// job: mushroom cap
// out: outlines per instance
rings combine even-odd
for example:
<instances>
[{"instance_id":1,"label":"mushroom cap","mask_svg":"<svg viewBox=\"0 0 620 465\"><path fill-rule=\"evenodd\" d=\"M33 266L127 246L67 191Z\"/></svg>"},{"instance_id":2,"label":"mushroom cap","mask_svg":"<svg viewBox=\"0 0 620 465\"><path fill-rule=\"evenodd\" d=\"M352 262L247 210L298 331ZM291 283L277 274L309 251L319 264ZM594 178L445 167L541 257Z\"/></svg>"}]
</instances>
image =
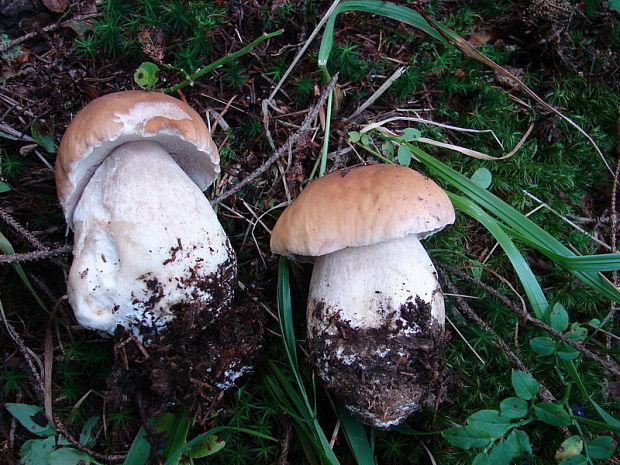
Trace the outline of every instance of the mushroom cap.
<instances>
[{"instance_id":1,"label":"mushroom cap","mask_svg":"<svg viewBox=\"0 0 620 465\"><path fill-rule=\"evenodd\" d=\"M414 234L421 239L441 230L455 219L454 209L446 193L433 181L414 170L404 166L379 164L348 168L331 173L310 183L282 214L275 225L271 237L271 249L274 253L307 257L321 256L344 248L369 245Z\"/></svg>"},{"instance_id":2,"label":"mushroom cap","mask_svg":"<svg viewBox=\"0 0 620 465\"><path fill-rule=\"evenodd\" d=\"M201 190L205 190L213 181L219 170L219 156L218 151L202 118L187 104L173 97L158 92L124 91L106 95L93 100L74 117L67 129L60 144L56 161L56 182L59 199L69 225L72 226L74 210L86 185L96 169L115 148L125 143L145 139L149 139L162 145Z\"/></svg>"}]
</instances>

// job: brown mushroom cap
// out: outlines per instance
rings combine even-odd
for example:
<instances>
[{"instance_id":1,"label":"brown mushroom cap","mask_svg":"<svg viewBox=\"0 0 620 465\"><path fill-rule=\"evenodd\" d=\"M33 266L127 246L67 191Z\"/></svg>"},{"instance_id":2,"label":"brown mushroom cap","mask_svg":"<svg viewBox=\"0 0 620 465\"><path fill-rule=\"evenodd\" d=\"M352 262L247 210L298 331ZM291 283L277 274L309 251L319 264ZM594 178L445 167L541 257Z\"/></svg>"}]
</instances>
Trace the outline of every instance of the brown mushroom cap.
<instances>
[{"instance_id":1,"label":"brown mushroom cap","mask_svg":"<svg viewBox=\"0 0 620 465\"><path fill-rule=\"evenodd\" d=\"M205 123L196 111L180 100L158 92L126 91L102 96L92 101L74 117L63 136L56 161L56 183L59 198L69 225L72 225L73 212L84 188L96 169L113 149L125 143L142 139L152 140L163 146L201 190L205 190L213 181L219 169L219 154Z\"/></svg>"},{"instance_id":2,"label":"brown mushroom cap","mask_svg":"<svg viewBox=\"0 0 620 465\"><path fill-rule=\"evenodd\" d=\"M275 225L271 237L271 249L274 253L310 257L325 255L344 248L369 245L414 234L421 239L441 230L455 219L454 209L447 195L435 182L412 169L402 166L380 164L349 168L332 173L311 182L282 214Z\"/></svg>"}]
</instances>

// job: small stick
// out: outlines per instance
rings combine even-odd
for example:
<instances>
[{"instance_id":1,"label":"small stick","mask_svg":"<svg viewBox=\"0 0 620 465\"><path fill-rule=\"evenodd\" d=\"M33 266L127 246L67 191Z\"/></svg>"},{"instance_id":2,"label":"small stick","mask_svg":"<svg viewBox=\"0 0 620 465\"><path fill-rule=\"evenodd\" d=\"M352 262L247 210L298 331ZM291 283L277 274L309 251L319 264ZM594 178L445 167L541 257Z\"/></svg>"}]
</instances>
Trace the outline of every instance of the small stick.
<instances>
[{"instance_id":1,"label":"small stick","mask_svg":"<svg viewBox=\"0 0 620 465\"><path fill-rule=\"evenodd\" d=\"M24 35L18 38L3 44L0 44L0 52L1 52L21 43L26 41L34 37L40 33L44 33L53 31L59 28L67 26L72 23L89 19L98 16L98 13L91 13L81 16L77 16L73 18L59 23L55 23L44 27L37 31L31 32Z\"/></svg>"},{"instance_id":2,"label":"small stick","mask_svg":"<svg viewBox=\"0 0 620 465\"><path fill-rule=\"evenodd\" d=\"M620 366L613 362L608 361L599 356L581 344L567 337L560 332L554 329L540 320L532 316L510 300L505 296L490 286L449 265L439 264L438 266L443 270L474 283L487 292L493 295L502 301L507 307L524 320L544 330L582 353L587 357L595 361L608 371L613 374L620 377Z\"/></svg>"},{"instance_id":3,"label":"small stick","mask_svg":"<svg viewBox=\"0 0 620 465\"><path fill-rule=\"evenodd\" d=\"M46 251L50 249L42 243L27 230L22 226L7 212L3 209L0 208L0 218L8 225L17 232L28 242L34 247L41 250Z\"/></svg>"},{"instance_id":4,"label":"small stick","mask_svg":"<svg viewBox=\"0 0 620 465\"><path fill-rule=\"evenodd\" d=\"M475 322L479 326L488 332L493 336L495 344L502 349L509 360L520 370L531 375L526 366L510 348L485 321L481 319L461 296L459 291L455 284L442 273L441 277L446 286L452 293L456 294L454 297L461 310L466 314L468 318ZM541 383L537 381L540 387L540 395L543 401L552 402L556 400L552 393Z\"/></svg>"},{"instance_id":5,"label":"small stick","mask_svg":"<svg viewBox=\"0 0 620 465\"><path fill-rule=\"evenodd\" d=\"M324 104L328 96L335 86L338 78L338 73L332 79L321 95L317 103L307 115L301 127L296 132L292 134L286 142L276 151L259 167L255 170L247 177L228 190L211 201L211 205L214 206L220 203L225 199L236 193L254 180L263 173L295 143L300 137L310 126L312 122Z\"/></svg>"},{"instance_id":6,"label":"small stick","mask_svg":"<svg viewBox=\"0 0 620 465\"><path fill-rule=\"evenodd\" d=\"M53 257L69 253L71 252L72 246L66 245L55 249L42 250L26 253L21 253L6 255L0 255L0 264L12 263L16 263L50 258Z\"/></svg>"}]
</instances>

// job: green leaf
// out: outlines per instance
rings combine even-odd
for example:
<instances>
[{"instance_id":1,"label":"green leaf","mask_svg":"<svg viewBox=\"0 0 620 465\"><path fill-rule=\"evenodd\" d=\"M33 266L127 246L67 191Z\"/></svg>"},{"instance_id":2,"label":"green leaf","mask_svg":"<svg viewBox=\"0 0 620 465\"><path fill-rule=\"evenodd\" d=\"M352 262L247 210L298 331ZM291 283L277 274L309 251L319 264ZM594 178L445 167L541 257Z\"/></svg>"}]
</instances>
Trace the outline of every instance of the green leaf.
<instances>
[{"instance_id":1,"label":"green leaf","mask_svg":"<svg viewBox=\"0 0 620 465\"><path fill-rule=\"evenodd\" d=\"M99 463L89 455L76 449L67 447L62 447L50 453L47 458L49 465L98 465Z\"/></svg>"},{"instance_id":2,"label":"green leaf","mask_svg":"<svg viewBox=\"0 0 620 465\"><path fill-rule=\"evenodd\" d=\"M561 461L558 465L582 465L587 464L587 460L585 456L581 455L577 455L568 458Z\"/></svg>"},{"instance_id":3,"label":"green leaf","mask_svg":"<svg viewBox=\"0 0 620 465\"><path fill-rule=\"evenodd\" d=\"M487 189L491 185L492 179L492 175L490 171L486 168L481 167L476 170L471 177L471 180L483 189Z\"/></svg>"},{"instance_id":4,"label":"green leaf","mask_svg":"<svg viewBox=\"0 0 620 465\"><path fill-rule=\"evenodd\" d=\"M556 346L554 341L549 337L536 337L530 340L530 345L533 351L541 355L546 356L553 354L555 351Z\"/></svg>"},{"instance_id":5,"label":"green leaf","mask_svg":"<svg viewBox=\"0 0 620 465\"><path fill-rule=\"evenodd\" d=\"M605 459L611 457L614 453L616 449L617 445L613 438L609 436L601 436L593 440L588 446L588 452L591 457L595 459Z\"/></svg>"},{"instance_id":6,"label":"green leaf","mask_svg":"<svg viewBox=\"0 0 620 465\"><path fill-rule=\"evenodd\" d=\"M468 425L474 427L487 433L489 436L497 438L501 437L511 428L511 421L509 416L507 416L496 410L487 409L478 411L470 415L466 421Z\"/></svg>"},{"instance_id":7,"label":"green leaf","mask_svg":"<svg viewBox=\"0 0 620 465\"><path fill-rule=\"evenodd\" d=\"M405 128L402 133L400 137L401 140L410 142L416 140L421 137L421 133L418 129L414 128Z\"/></svg>"},{"instance_id":8,"label":"green leaf","mask_svg":"<svg viewBox=\"0 0 620 465\"><path fill-rule=\"evenodd\" d=\"M500 409L503 415L507 417L512 419L516 419L521 418L527 415L528 410L528 406L527 402L522 399L518 397L511 397L503 400L500 404Z\"/></svg>"},{"instance_id":9,"label":"green leaf","mask_svg":"<svg viewBox=\"0 0 620 465\"><path fill-rule=\"evenodd\" d=\"M575 383L579 390L589 401L598 413L608 425L612 426L615 428L620 429L620 422L606 411L592 399L581 378L573 361L565 361L564 365L571 378Z\"/></svg>"},{"instance_id":10,"label":"green leaf","mask_svg":"<svg viewBox=\"0 0 620 465\"><path fill-rule=\"evenodd\" d=\"M359 132L355 131L350 131L348 134L350 142L355 143L356 143L360 140L361 136L361 135Z\"/></svg>"},{"instance_id":11,"label":"green leaf","mask_svg":"<svg viewBox=\"0 0 620 465\"><path fill-rule=\"evenodd\" d=\"M43 135L39 134L35 124L32 124L31 129L31 133L32 137L36 143L49 153L53 154L56 153L56 147L54 142L52 138L48 135Z\"/></svg>"},{"instance_id":12,"label":"green leaf","mask_svg":"<svg viewBox=\"0 0 620 465\"><path fill-rule=\"evenodd\" d=\"M521 430L515 429L508 435L507 440L513 445L515 452L514 457L521 456L527 454L532 455L532 450L530 442L529 437L526 432Z\"/></svg>"},{"instance_id":13,"label":"green leaf","mask_svg":"<svg viewBox=\"0 0 620 465\"><path fill-rule=\"evenodd\" d=\"M533 398L537 395L538 391L538 385L535 379L528 374L522 371L516 370L512 370L512 384L516 394L520 398L525 400L529 400Z\"/></svg>"},{"instance_id":14,"label":"green leaf","mask_svg":"<svg viewBox=\"0 0 620 465\"><path fill-rule=\"evenodd\" d=\"M392 157L393 156L395 151L394 146L390 141L388 141L382 144L382 150L390 157Z\"/></svg>"},{"instance_id":15,"label":"green leaf","mask_svg":"<svg viewBox=\"0 0 620 465\"><path fill-rule=\"evenodd\" d=\"M36 406L26 404L14 403L7 403L5 405L8 411L29 431L39 436L48 437L57 435L54 429L49 423L42 409Z\"/></svg>"},{"instance_id":16,"label":"green leaf","mask_svg":"<svg viewBox=\"0 0 620 465\"><path fill-rule=\"evenodd\" d=\"M449 428L441 432L442 436L452 445L464 449L476 448L483 447L491 443L495 436L490 435L485 431L470 425L465 425L463 426L458 426Z\"/></svg>"},{"instance_id":17,"label":"green leaf","mask_svg":"<svg viewBox=\"0 0 620 465\"><path fill-rule=\"evenodd\" d=\"M149 441L147 438L147 433L143 425L140 429L137 434L123 463L123 465L145 465L151 453L151 446Z\"/></svg>"},{"instance_id":18,"label":"green leaf","mask_svg":"<svg viewBox=\"0 0 620 465\"><path fill-rule=\"evenodd\" d=\"M561 407L555 404L548 402L542 402L534 405L534 412L537 418L548 424L555 426L567 426L571 424L571 419L567 412Z\"/></svg>"},{"instance_id":19,"label":"green leaf","mask_svg":"<svg viewBox=\"0 0 620 465\"><path fill-rule=\"evenodd\" d=\"M0 193L2 193L10 191L11 189L9 185L1 181L0 182Z\"/></svg>"},{"instance_id":20,"label":"green leaf","mask_svg":"<svg viewBox=\"0 0 620 465\"><path fill-rule=\"evenodd\" d=\"M490 450L489 455L490 462L494 465L509 465L513 457L517 451L516 451L511 442L505 440L501 440Z\"/></svg>"},{"instance_id":21,"label":"green leaf","mask_svg":"<svg viewBox=\"0 0 620 465\"><path fill-rule=\"evenodd\" d=\"M571 329L565 333L567 337L577 342L584 342L587 337L588 332L586 328L580 327L577 323L571 325Z\"/></svg>"},{"instance_id":22,"label":"green leaf","mask_svg":"<svg viewBox=\"0 0 620 465\"><path fill-rule=\"evenodd\" d=\"M579 356L580 352L576 349L564 343L562 343L560 348L557 352L558 357L563 360L571 360L575 359Z\"/></svg>"},{"instance_id":23,"label":"green leaf","mask_svg":"<svg viewBox=\"0 0 620 465\"><path fill-rule=\"evenodd\" d=\"M571 457L581 454L583 447L583 443L582 439L578 436L571 436L562 442L560 446L557 450L555 454L555 459L559 461Z\"/></svg>"},{"instance_id":24,"label":"green leaf","mask_svg":"<svg viewBox=\"0 0 620 465\"><path fill-rule=\"evenodd\" d=\"M220 439L214 435L210 435L205 438L192 447L190 449L188 455L192 458L203 458L214 454L225 448L226 442Z\"/></svg>"},{"instance_id":25,"label":"green leaf","mask_svg":"<svg viewBox=\"0 0 620 465\"><path fill-rule=\"evenodd\" d=\"M80 434L79 441L81 444L88 448L91 448L95 445L96 439L94 436L94 431L93 431L99 420L99 416L94 416L89 418L84 425Z\"/></svg>"},{"instance_id":26,"label":"green leaf","mask_svg":"<svg viewBox=\"0 0 620 465\"><path fill-rule=\"evenodd\" d=\"M402 144L398 147L398 160L399 164L405 166L409 166L411 162L412 157L410 149L406 146L406 145Z\"/></svg>"},{"instance_id":27,"label":"green leaf","mask_svg":"<svg viewBox=\"0 0 620 465\"><path fill-rule=\"evenodd\" d=\"M47 456L54 450L55 444L55 436L51 436L45 439L35 439L26 441L22 446L20 450L20 463L24 465L48 465Z\"/></svg>"},{"instance_id":28,"label":"green leaf","mask_svg":"<svg viewBox=\"0 0 620 465\"><path fill-rule=\"evenodd\" d=\"M551 327L557 331L562 332L568 328L569 320L568 314L562 304L556 303L553 308L550 314L550 323Z\"/></svg>"},{"instance_id":29,"label":"green leaf","mask_svg":"<svg viewBox=\"0 0 620 465\"><path fill-rule=\"evenodd\" d=\"M16 141L20 139L18 138L13 136L3 131L0 131L0 137L3 138L10 140Z\"/></svg>"},{"instance_id":30,"label":"green leaf","mask_svg":"<svg viewBox=\"0 0 620 465\"><path fill-rule=\"evenodd\" d=\"M159 71L159 67L151 62L143 62L137 69L133 76L136 83L141 87L147 90L149 90L156 85L159 79L157 75Z\"/></svg>"},{"instance_id":31,"label":"green leaf","mask_svg":"<svg viewBox=\"0 0 620 465\"><path fill-rule=\"evenodd\" d=\"M620 10L620 0L608 0L608 8L611 10L616 10L616 11Z\"/></svg>"},{"instance_id":32,"label":"green leaf","mask_svg":"<svg viewBox=\"0 0 620 465\"><path fill-rule=\"evenodd\" d=\"M493 465L493 464L490 460L488 455L486 453L482 452L475 456L472 462L472 465Z\"/></svg>"}]
</instances>

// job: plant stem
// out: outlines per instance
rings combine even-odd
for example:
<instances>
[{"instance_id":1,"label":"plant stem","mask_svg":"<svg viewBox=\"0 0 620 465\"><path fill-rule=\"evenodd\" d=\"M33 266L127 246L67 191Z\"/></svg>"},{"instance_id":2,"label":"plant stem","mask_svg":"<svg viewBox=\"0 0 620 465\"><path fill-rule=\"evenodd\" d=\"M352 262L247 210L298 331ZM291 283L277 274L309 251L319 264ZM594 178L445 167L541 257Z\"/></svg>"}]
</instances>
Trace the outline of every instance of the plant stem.
<instances>
[{"instance_id":1,"label":"plant stem","mask_svg":"<svg viewBox=\"0 0 620 465\"><path fill-rule=\"evenodd\" d=\"M265 40L282 34L285 30L281 29L270 33L265 33L244 47L234 52L224 56L206 66L201 68L195 72L185 80L171 87L160 89L160 92L166 93L170 93L193 84L193 82L200 78L209 72L214 70L227 63L251 51L259 44Z\"/></svg>"}]
</instances>

